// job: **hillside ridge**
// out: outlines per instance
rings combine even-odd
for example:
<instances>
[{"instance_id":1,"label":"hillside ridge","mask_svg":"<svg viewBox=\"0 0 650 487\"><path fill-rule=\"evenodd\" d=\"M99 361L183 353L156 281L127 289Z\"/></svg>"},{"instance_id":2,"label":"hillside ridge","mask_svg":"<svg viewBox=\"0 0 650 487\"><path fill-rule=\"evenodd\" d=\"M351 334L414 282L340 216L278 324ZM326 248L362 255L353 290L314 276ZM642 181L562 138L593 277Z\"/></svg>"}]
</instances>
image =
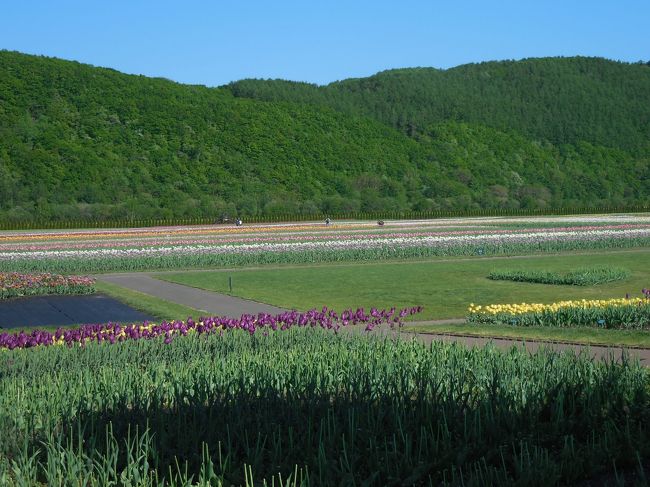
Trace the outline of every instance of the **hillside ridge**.
<instances>
[{"instance_id":1,"label":"hillside ridge","mask_svg":"<svg viewBox=\"0 0 650 487\"><path fill-rule=\"evenodd\" d=\"M507 115L516 109L494 113L494 124L488 115L498 101L485 100L477 114L461 110L471 104L470 88L453 88L459 98L449 107L456 115L440 118L435 111L416 110L418 99L430 100L429 91L416 89L396 70L401 91L375 77L362 82L347 80L347 87L312 87L299 91L290 82L244 81L218 88L180 84L166 79L127 74L70 61L0 50L0 220L99 218L188 218L227 214L247 215L357 211L388 211L488 208L531 208L647 204L650 187L650 152L642 142L649 104L621 105L630 122L626 135L603 144L597 137L580 136L581 125L567 132L576 140L558 141L531 133L524 119L518 127ZM641 86L636 102L646 96L645 73L635 71L623 93ZM573 118L556 118L567 110L551 111L554 126L571 126ZM586 135L608 131L596 124ZM646 66L620 65L648 71ZM601 71L609 76L611 64Z\"/></svg>"}]
</instances>

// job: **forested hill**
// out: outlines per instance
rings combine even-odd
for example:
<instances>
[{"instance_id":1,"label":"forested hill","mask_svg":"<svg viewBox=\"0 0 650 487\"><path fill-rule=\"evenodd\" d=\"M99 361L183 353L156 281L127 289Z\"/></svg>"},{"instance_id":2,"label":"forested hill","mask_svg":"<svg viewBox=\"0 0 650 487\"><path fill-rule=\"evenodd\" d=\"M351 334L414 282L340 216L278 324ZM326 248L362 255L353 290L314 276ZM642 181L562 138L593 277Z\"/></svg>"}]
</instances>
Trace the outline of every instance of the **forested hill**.
<instances>
[{"instance_id":1,"label":"forested hill","mask_svg":"<svg viewBox=\"0 0 650 487\"><path fill-rule=\"evenodd\" d=\"M237 96L272 101L289 101L326 105L345 112L369 116L411 135L433 124L451 120L485 125L501 130L513 130L533 139L550 141L555 144L586 142L599 145L634 150L647 150L650 145L650 64L629 64L598 58L575 57L571 58L546 58L469 64L446 70L427 68L399 69L382 72L367 78L345 80L320 87L315 85L277 80L244 80L232 83L227 87Z\"/></svg>"},{"instance_id":2,"label":"forested hill","mask_svg":"<svg viewBox=\"0 0 650 487\"><path fill-rule=\"evenodd\" d=\"M489 65L457 68L456 78L469 80L466 87L445 88L450 71L402 70L383 73L365 80L350 80L323 87L282 82L243 82L222 88L181 85L167 80L130 75L63 60L0 51L0 220L95 218L158 218L257 214L400 210L463 209L483 207L525 208L645 204L650 193L650 160L646 146L648 125L647 81L650 68L598 61L611 70L634 74L617 74L622 95L614 95L598 84L601 103L585 98L582 116L555 97L555 105L543 110L530 102L529 111L516 101L527 97L514 91L508 102L504 86L509 75L503 74L498 90L480 82L480 76L461 73ZM603 111L610 120L587 129L575 120L604 118ZM495 63L491 80L508 64ZM448 94L431 98L430 85ZM434 108L433 98L447 101ZM437 82L414 81L432 76ZM606 111L615 103L620 113ZM554 123L533 122L546 117ZM598 76L585 68L590 79ZM567 86L571 94L580 89ZM491 101L486 93L497 93Z\"/></svg>"}]
</instances>

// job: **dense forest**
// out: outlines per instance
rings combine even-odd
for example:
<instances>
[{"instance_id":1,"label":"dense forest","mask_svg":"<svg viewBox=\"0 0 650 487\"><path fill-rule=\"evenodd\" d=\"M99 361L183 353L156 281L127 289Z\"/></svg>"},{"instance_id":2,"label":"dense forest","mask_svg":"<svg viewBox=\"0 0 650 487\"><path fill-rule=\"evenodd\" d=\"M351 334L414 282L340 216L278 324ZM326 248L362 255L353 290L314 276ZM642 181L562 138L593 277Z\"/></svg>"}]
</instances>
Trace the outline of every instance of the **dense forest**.
<instances>
[{"instance_id":1,"label":"dense forest","mask_svg":"<svg viewBox=\"0 0 650 487\"><path fill-rule=\"evenodd\" d=\"M647 204L650 193L650 66L587 58L551 58L467 65L445 71L425 68L387 71L368 78L347 80L322 86L284 81L245 80L218 88L183 85L163 79L129 75L64 60L0 51L0 220L98 218L181 218L227 214L251 215L288 213L495 208L531 208Z\"/></svg>"},{"instance_id":2,"label":"dense forest","mask_svg":"<svg viewBox=\"0 0 650 487\"><path fill-rule=\"evenodd\" d=\"M422 68L389 70L367 78L345 80L321 87L315 85L278 80L243 80L227 85L234 95L268 101L290 101L328 106L347 113L369 116L410 135L435 123L454 121L485 125L500 130L513 130L535 140L545 140L555 144L575 144L584 141L597 145L633 150L648 149L650 141L650 63L627 64L599 58L576 57L572 58L544 58L462 65L448 70Z\"/></svg>"}]
</instances>

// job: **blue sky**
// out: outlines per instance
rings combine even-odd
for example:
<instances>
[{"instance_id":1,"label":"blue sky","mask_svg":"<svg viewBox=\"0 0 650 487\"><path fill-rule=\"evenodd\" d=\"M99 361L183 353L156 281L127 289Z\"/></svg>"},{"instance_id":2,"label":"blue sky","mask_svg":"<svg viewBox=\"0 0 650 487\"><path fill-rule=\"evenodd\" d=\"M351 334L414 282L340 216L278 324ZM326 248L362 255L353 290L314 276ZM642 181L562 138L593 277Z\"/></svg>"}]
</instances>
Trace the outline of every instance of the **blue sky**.
<instances>
[{"instance_id":1,"label":"blue sky","mask_svg":"<svg viewBox=\"0 0 650 487\"><path fill-rule=\"evenodd\" d=\"M322 84L344 78L366 76L388 68L423 66L446 68L470 62L530 57L583 55L598 56L627 61L650 60L650 0L588 1L579 0L429 1L414 0L390 1L308 1L238 1L60 0L0 0L0 48L70 59L131 73L165 77L181 82L215 86L243 78L282 78Z\"/></svg>"}]
</instances>

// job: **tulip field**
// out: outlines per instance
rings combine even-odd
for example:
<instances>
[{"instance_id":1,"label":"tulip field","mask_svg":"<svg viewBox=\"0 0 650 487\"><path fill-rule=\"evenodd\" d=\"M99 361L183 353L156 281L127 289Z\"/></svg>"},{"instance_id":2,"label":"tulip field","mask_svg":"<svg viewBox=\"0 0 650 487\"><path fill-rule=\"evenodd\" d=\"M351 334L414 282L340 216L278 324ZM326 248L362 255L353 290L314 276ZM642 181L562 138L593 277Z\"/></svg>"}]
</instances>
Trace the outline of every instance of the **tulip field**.
<instances>
[{"instance_id":1,"label":"tulip field","mask_svg":"<svg viewBox=\"0 0 650 487\"><path fill-rule=\"evenodd\" d=\"M271 264L286 264L420 258L443 256L470 256L522 254L579 250L642 247L650 245L650 216L634 216L587 217L583 216L548 219L497 219L493 218L426 221L387 222L382 226L366 222L335 222L331 225L317 224L252 225L239 227L210 226L101 230L0 232L0 271L79 273L187 268L226 267Z\"/></svg>"},{"instance_id":2,"label":"tulip field","mask_svg":"<svg viewBox=\"0 0 650 487\"><path fill-rule=\"evenodd\" d=\"M404 322L466 316L465 326L557 329L574 326L591 332L641 334L650 331L650 295L645 278L650 265L650 214L531 218L466 218L412 221L257 224L111 229L0 231L0 300L51 292L87 292L120 287L102 273L133 280L132 271L162 271L139 277L206 293L227 294L293 311L269 314L173 316L148 322L89 324L71 327L0 331L0 486L224 487L570 485L646 485L650 477L650 367L620 350L601 361L588 352L559 352L543 346L533 354L520 346L504 351L490 345L474 348L435 340L428 344L404 331ZM120 289L133 305L148 295L125 288Z\"/></svg>"},{"instance_id":3,"label":"tulip field","mask_svg":"<svg viewBox=\"0 0 650 487\"><path fill-rule=\"evenodd\" d=\"M129 339L115 345L106 340L59 346L46 346L0 351L0 486L176 486L487 485L575 485L616 471L619 478L643 479L645 462L650 456L650 378L647 369L634 362L601 362L582 356L545 351L531 355L520 349L502 352L490 347L470 349L457 345L395 339L377 332L337 333L325 327L298 326L256 333L234 327L219 333L190 333L173 338Z\"/></svg>"}]
</instances>

